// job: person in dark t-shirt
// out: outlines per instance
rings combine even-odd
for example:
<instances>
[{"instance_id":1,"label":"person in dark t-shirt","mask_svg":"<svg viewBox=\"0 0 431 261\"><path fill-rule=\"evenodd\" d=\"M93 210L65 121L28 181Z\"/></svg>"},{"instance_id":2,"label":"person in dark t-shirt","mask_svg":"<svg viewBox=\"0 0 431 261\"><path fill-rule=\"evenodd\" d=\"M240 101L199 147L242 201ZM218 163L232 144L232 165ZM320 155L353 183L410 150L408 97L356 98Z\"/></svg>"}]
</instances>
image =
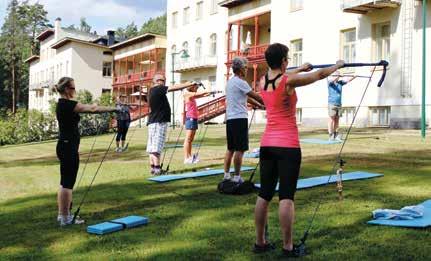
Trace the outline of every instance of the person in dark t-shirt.
<instances>
[{"instance_id":1,"label":"person in dark t-shirt","mask_svg":"<svg viewBox=\"0 0 431 261\"><path fill-rule=\"evenodd\" d=\"M147 125L148 125L148 129L147 152L149 155L151 170L151 175L161 175L160 155L164 147L168 125L170 121L171 110L169 102L166 95L169 92L183 89L196 84L192 82L188 82L169 87L165 85L165 77L161 74L156 74L153 78L153 82L154 86L150 88L148 95L148 101L150 109Z\"/></svg>"},{"instance_id":2,"label":"person in dark t-shirt","mask_svg":"<svg viewBox=\"0 0 431 261\"><path fill-rule=\"evenodd\" d=\"M116 105L118 111L116 119L117 121L117 126L116 147L116 152L122 152L126 150L125 143L126 138L127 134L131 121L130 111L130 107L131 106L126 103L126 95L122 94L118 99L118 101ZM120 139L121 141L121 148L120 145Z\"/></svg>"},{"instance_id":3,"label":"person in dark t-shirt","mask_svg":"<svg viewBox=\"0 0 431 261\"><path fill-rule=\"evenodd\" d=\"M54 88L60 95L56 108L56 116L59 128L59 135L56 150L57 156L60 161L60 171L61 177L57 200L58 200L58 208L59 214L57 219L60 223L60 226L71 225L73 221L73 216L70 211L72 200L72 192L76 179L79 167L79 153L80 135L78 126L80 119L79 113L93 113L114 112L118 109L114 107L110 107L82 104L76 101L72 100L76 94L74 80L68 77L62 77ZM76 218L74 224L80 224L84 223L82 219Z\"/></svg>"}]
</instances>

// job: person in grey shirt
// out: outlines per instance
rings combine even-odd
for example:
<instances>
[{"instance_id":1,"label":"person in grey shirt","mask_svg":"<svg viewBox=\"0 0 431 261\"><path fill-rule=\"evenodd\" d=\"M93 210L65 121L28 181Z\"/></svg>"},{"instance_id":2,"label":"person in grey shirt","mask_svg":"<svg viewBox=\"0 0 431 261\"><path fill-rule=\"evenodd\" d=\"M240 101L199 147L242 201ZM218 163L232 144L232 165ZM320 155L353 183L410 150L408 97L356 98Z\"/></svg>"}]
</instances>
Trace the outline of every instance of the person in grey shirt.
<instances>
[{"instance_id":1,"label":"person in grey shirt","mask_svg":"<svg viewBox=\"0 0 431 261\"><path fill-rule=\"evenodd\" d=\"M235 182L244 182L240 175L240 171L244 152L248 150L248 113L247 102L251 103L256 108L264 108L262 98L255 92L252 89L245 80L247 73L247 65L248 61L244 58L240 57L235 57L232 62L232 68L234 75L227 83L226 92L226 125L227 147L224 163L224 180L231 180ZM233 157L234 161L234 176L231 177L230 172L230 168Z\"/></svg>"}]
</instances>

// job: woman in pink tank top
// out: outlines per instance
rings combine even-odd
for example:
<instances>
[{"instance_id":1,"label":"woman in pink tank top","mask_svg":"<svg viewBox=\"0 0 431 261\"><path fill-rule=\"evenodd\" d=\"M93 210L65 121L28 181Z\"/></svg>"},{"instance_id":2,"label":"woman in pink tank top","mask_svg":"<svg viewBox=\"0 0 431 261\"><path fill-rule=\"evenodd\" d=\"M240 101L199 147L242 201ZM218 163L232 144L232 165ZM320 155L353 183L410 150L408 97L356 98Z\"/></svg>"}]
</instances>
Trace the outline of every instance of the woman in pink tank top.
<instances>
[{"instance_id":1,"label":"woman in pink tank top","mask_svg":"<svg viewBox=\"0 0 431 261\"><path fill-rule=\"evenodd\" d=\"M297 69L286 72L288 61L288 47L282 44L276 43L270 45L265 53L266 61L270 69L260 82L261 95L266 109L267 122L265 130L261 139L260 158L260 178L261 186L255 209L256 241L253 251L259 253L274 249L274 246L265 240L264 229L267 222L267 216L268 206L274 194L277 183L279 183L279 214L283 240L282 252L287 257L297 257L299 252L293 244L292 236L294 216L294 196L299 175L301 162L301 153L296 117L296 107L297 99L295 88L308 85L314 82L325 78L344 65L344 61L338 61L336 65L308 73L300 74L300 72L309 72L313 67L309 64L304 64Z\"/></svg>"},{"instance_id":2,"label":"woman in pink tank top","mask_svg":"<svg viewBox=\"0 0 431 261\"><path fill-rule=\"evenodd\" d=\"M198 161L197 157L192 157L191 150L192 152L192 143L194 139L196 131L198 128L198 119L199 115L196 100L200 98L205 97L212 93L207 91L199 92L198 91L199 84L196 84L188 88L187 88L183 95L185 107L185 119L186 137L184 141L184 164L188 164L197 163Z\"/></svg>"}]
</instances>

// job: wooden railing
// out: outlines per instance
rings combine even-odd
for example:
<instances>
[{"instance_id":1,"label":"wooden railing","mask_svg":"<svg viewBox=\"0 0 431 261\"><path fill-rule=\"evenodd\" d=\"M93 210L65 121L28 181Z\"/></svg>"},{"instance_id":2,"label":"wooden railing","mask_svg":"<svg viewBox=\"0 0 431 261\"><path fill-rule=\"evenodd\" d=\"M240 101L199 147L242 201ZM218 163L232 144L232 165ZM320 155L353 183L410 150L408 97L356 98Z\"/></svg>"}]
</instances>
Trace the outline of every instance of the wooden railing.
<instances>
[{"instance_id":1,"label":"wooden railing","mask_svg":"<svg viewBox=\"0 0 431 261\"><path fill-rule=\"evenodd\" d=\"M262 59L264 58L264 54L269 45L270 44L261 44L263 45L251 46L244 50L239 50L229 51L228 56L228 62L232 61L236 56L239 56L247 58L251 60L256 59Z\"/></svg>"},{"instance_id":2,"label":"wooden railing","mask_svg":"<svg viewBox=\"0 0 431 261\"><path fill-rule=\"evenodd\" d=\"M164 74L164 72L163 71L149 70L147 71L146 71L124 75L115 76L114 79L114 84L118 84L129 83L145 80L151 80L156 73L159 73Z\"/></svg>"},{"instance_id":3,"label":"wooden railing","mask_svg":"<svg viewBox=\"0 0 431 261\"><path fill-rule=\"evenodd\" d=\"M207 121L225 113L226 107L226 100L225 96L221 96L221 97L215 99L202 105L198 106L199 117L198 121L201 123Z\"/></svg>"}]
</instances>

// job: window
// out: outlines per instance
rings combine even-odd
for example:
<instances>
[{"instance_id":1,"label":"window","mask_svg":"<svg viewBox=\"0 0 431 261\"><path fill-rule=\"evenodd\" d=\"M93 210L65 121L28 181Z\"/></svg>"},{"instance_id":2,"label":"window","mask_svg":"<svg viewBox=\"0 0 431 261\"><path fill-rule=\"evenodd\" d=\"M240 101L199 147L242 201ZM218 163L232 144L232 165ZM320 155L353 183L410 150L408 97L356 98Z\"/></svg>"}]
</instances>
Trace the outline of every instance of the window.
<instances>
[{"instance_id":1,"label":"window","mask_svg":"<svg viewBox=\"0 0 431 261\"><path fill-rule=\"evenodd\" d=\"M69 76L69 61L66 61L65 70L65 76Z\"/></svg>"},{"instance_id":2,"label":"window","mask_svg":"<svg viewBox=\"0 0 431 261\"><path fill-rule=\"evenodd\" d=\"M297 108L296 111L296 123L302 123L302 108Z\"/></svg>"},{"instance_id":3,"label":"window","mask_svg":"<svg viewBox=\"0 0 431 261\"><path fill-rule=\"evenodd\" d=\"M372 107L370 108L369 109L369 120L370 126L377 127L385 126L389 126L390 118L390 107Z\"/></svg>"},{"instance_id":4,"label":"window","mask_svg":"<svg viewBox=\"0 0 431 261\"><path fill-rule=\"evenodd\" d=\"M54 81L55 76L54 78L55 71L53 70L56 68L52 67L51 68L51 75L50 80L53 81Z\"/></svg>"},{"instance_id":5,"label":"window","mask_svg":"<svg viewBox=\"0 0 431 261\"><path fill-rule=\"evenodd\" d=\"M297 10L302 10L303 8L303 0L290 0L290 12L299 11Z\"/></svg>"},{"instance_id":6,"label":"window","mask_svg":"<svg viewBox=\"0 0 431 261\"><path fill-rule=\"evenodd\" d=\"M373 56L374 56L376 60L389 60L390 56L390 24L388 23L384 23L380 24L377 24L373 26L374 38L374 52Z\"/></svg>"},{"instance_id":7,"label":"window","mask_svg":"<svg viewBox=\"0 0 431 261\"><path fill-rule=\"evenodd\" d=\"M208 77L209 85L209 90L214 90L212 91L216 90L216 76L210 76Z\"/></svg>"},{"instance_id":8,"label":"window","mask_svg":"<svg viewBox=\"0 0 431 261\"><path fill-rule=\"evenodd\" d=\"M218 1L216 0L211 0L210 13L210 14L214 14L218 12Z\"/></svg>"},{"instance_id":9,"label":"window","mask_svg":"<svg viewBox=\"0 0 431 261\"><path fill-rule=\"evenodd\" d=\"M60 63L60 77L63 77L63 63Z\"/></svg>"},{"instance_id":10,"label":"window","mask_svg":"<svg viewBox=\"0 0 431 261\"><path fill-rule=\"evenodd\" d=\"M201 1L197 3L196 6L196 20L198 20L202 19L203 13L203 2Z\"/></svg>"},{"instance_id":11,"label":"window","mask_svg":"<svg viewBox=\"0 0 431 261\"><path fill-rule=\"evenodd\" d=\"M183 9L183 25L185 25L189 24L190 9L191 8L187 7Z\"/></svg>"},{"instance_id":12,"label":"window","mask_svg":"<svg viewBox=\"0 0 431 261\"><path fill-rule=\"evenodd\" d=\"M177 28L178 24L178 19L177 21L178 17L178 12L173 12L172 15L172 28Z\"/></svg>"},{"instance_id":13,"label":"window","mask_svg":"<svg viewBox=\"0 0 431 261\"><path fill-rule=\"evenodd\" d=\"M217 36L216 34L212 34L210 37L210 56L216 56L217 50Z\"/></svg>"},{"instance_id":14,"label":"window","mask_svg":"<svg viewBox=\"0 0 431 261\"><path fill-rule=\"evenodd\" d=\"M355 107L344 107L341 109L341 113L342 115L339 122L340 125L349 126L353 120L353 119L355 112Z\"/></svg>"},{"instance_id":15,"label":"window","mask_svg":"<svg viewBox=\"0 0 431 261\"><path fill-rule=\"evenodd\" d=\"M356 29L350 29L341 32L341 54L342 52L341 59L342 59L347 63L351 63L355 61L356 57L356 51L355 47L356 41Z\"/></svg>"},{"instance_id":16,"label":"window","mask_svg":"<svg viewBox=\"0 0 431 261\"><path fill-rule=\"evenodd\" d=\"M112 62L103 62L103 76L110 77L112 74Z\"/></svg>"},{"instance_id":17,"label":"window","mask_svg":"<svg viewBox=\"0 0 431 261\"><path fill-rule=\"evenodd\" d=\"M290 46L291 44L292 62L292 66L300 66L302 63L302 47L303 49L302 39L298 39L298 40L291 41Z\"/></svg>"},{"instance_id":18,"label":"window","mask_svg":"<svg viewBox=\"0 0 431 261\"><path fill-rule=\"evenodd\" d=\"M202 42L201 38L197 38L195 44L195 57L196 59L200 59L201 56Z\"/></svg>"}]
</instances>

